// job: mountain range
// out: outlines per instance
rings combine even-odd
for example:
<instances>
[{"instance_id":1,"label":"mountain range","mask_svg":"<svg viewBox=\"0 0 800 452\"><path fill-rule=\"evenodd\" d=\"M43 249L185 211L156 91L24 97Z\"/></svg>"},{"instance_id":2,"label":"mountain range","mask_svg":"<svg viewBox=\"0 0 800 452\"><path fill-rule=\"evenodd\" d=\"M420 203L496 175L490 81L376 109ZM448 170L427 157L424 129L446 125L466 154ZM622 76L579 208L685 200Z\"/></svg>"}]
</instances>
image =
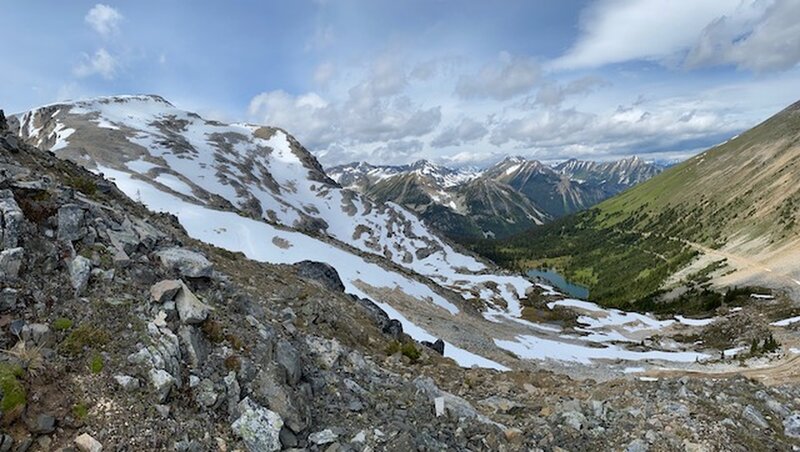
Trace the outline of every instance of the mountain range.
<instances>
[{"instance_id":1,"label":"mountain range","mask_svg":"<svg viewBox=\"0 0 800 452\"><path fill-rule=\"evenodd\" d=\"M612 162L592 162L572 159L554 166L521 157L508 157L486 169L452 169L423 159L410 165L392 166L378 166L360 162L332 167L327 170L329 176L343 186L366 194L379 201L397 203L417 212L422 219L449 237L459 241L488 237L500 238L509 236L568 214L587 208L659 173L664 167L635 157Z\"/></svg>"},{"instance_id":2,"label":"mountain range","mask_svg":"<svg viewBox=\"0 0 800 452\"><path fill-rule=\"evenodd\" d=\"M557 266L574 280L590 286L594 299L617 307L637 303L643 309L653 309L657 300L679 298L687 286L699 285L719 287L746 286L766 287L798 293L800 288L800 267L798 261L800 246L798 215L800 210L800 110L799 101L753 128L685 161L589 210L531 231L506 243L486 244L485 252L496 260L524 268L535 266Z\"/></svg>"}]
</instances>

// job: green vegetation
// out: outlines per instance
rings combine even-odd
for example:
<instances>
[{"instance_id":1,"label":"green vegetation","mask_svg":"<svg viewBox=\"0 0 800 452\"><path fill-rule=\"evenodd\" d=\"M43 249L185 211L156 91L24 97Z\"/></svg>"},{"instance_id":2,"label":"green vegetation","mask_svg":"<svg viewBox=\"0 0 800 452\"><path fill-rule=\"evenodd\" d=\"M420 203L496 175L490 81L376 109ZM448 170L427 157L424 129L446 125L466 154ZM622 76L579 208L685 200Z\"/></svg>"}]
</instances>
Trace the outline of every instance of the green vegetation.
<instances>
[{"instance_id":1,"label":"green vegetation","mask_svg":"<svg viewBox=\"0 0 800 452\"><path fill-rule=\"evenodd\" d=\"M633 219L609 227L603 226L598 208L580 214L564 218L503 241L484 241L474 242L470 245L473 250L488 257L501 265L521 271L525 271L540 265L552 266L570 280L589 288L592 300L604 305L631 309L635 307L637 301L650 298L657 293L663 281L693 258L696 252L682 242L668 238L634 232Z\"/></svg>"},{"instance_id":2,"label":"green vegetation","mask_svg":"<svg viewBox=\"0 0 800 452\"><path fill-rule=\"evenodd\" d=\"M758 356L762 354L769 353L776 350L780 348L780 343L775 339L770 332L767 337L762 342L755 338L752 339L750 350L750 356Z\"/></svg>"},{"instance_id":3,"label":"green vegetation","mask_svg":"<svg viewBox=\"0 0 800 452\"><path fill-rule=\"evenodd\" d=\"M0 399L0 408L5 416L22 409L27 402L27 393L20 379L24 376L24 370L20 366L3 363L0 366L0 391L2 391L2 399Z\"/></svg>"},{"instance_id":4,"label":"green vegetation","mask_svg":"<svg viewBox=\"0 0 800 452\"><path fill-rule=\"evenodd\" d=\"M88 196L94 196L97 191L97 186L95 182L91 178L83 176L74 176L67 179L67 184L71 186L75 189L83 193Z\"/></svg>"},{"instance_id":5,"label":"green vegetation","mask_svg":"<svg viewBox=\"0 0 800 452\"><path fill-rule=\"evenodd\" d=\"M99 374L104 368L104 362L102 356L98 353L94 353L91 357L89 361L89 368L92 374Z\"/></svg>"},{"instance_id":6,"label":"green vegetation","mask_svg":"<svg viewBox=\"0 0 800 452\"><path fill-rule=\"evenodd\" d=\"M53 321L52 326L53 330L58 331L64 331L69 329L73 327L74 322L70 319L65 317L60 317Z\"/></svg>"},{"instance_id":7,"label":"green vegetation","mask_svg":"<svg viewBox=\"0 0 800 452\"><path fill-rule=\"evenodd\" d=\"M393 355L397 353L401 353L402 355L407 357L413 364L421 357L421 353L416 347L412 340L404 343L394 340L387 346L386 351L387 355Z\"/></svg>"},{"instance_id":8,"label":"green vegetation","mask_svg":"<svg viewBox=\"0 0 800 452\"><path fill-rule=\"evenodd\" d=\"M81 421L85 420L88 415L88 407L83 402L79 402L73 406L72 411L75 418Z\"/></svg>"},{"instance_id":9,"label":"green vegetation","mask_svg":"<svg viewBox=\"0 0 800 452\"><path fill-rule=\"evenodd\" d=\"M83 352L85 347L100 347L106 344L110 341L110 334L105 330L98 328L87 323L83 323L72 331L68 337L61 343L61 349L67 353L73 355L77 355Z\"/></svg>"}]
</instances>

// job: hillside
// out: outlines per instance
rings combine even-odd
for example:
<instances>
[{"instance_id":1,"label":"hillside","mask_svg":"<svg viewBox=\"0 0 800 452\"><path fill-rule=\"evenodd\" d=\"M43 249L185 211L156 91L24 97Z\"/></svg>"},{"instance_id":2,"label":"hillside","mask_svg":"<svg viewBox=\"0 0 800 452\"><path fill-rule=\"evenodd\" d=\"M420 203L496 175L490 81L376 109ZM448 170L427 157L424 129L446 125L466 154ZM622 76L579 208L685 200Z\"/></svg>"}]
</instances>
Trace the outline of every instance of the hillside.
<instances>
[{"instance_id":1,"label":"hillside","mask_svg":"<svg viewBox=\"0 0 800 452\"><path fill-rule=\"evenodd\" d=\"M608 304L621 305L644 300L659 290L682 286L701 280L721 287L737 285L759 285L795 291L800 285L799 244L797 214L800 207L800 106L798 102L748 131L708 150L599 205L594 209L532 231L496 247L489 245L483 251L500 261L519 266L548 264L561 268L571 277L590 286L594 299Z\"/></svg>"}]
</instances>

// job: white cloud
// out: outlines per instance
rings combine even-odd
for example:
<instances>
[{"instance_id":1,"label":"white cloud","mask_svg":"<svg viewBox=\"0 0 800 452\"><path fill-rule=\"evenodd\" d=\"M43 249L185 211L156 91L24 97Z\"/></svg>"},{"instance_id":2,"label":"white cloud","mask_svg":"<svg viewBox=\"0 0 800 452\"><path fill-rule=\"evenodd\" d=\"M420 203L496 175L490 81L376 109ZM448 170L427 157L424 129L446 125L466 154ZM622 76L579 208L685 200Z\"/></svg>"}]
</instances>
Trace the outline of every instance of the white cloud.
<instances>
[{"instance_id":1,"label":"white cloud","mask_svg":"<svg viewBox=\"0 0 800 452\"><path fill-rule=\"evenodd\" d=\"M103 36L107 36L115 34L119 32L119 24L124 17L114 8L104 4L97 4L90 9L85 17L85 21L97 32Z\"/></svg>"},{"instance_id":2,"label":"white cloud","mask_svg":"<svg viewBox=\"0 0 800 452\"><path fill-rule=\"evenodd\" d=\"M752 16L754 11L761 10L773 1L749 0L602 0L584 10L581 20L581 35L573 47L562 57L550 63L550 67L557 69L572 69L594 67L633 60L650 60L668 63L695 45L708 25L724 17L739 23Z\"/></svg>"},{"instance_id":3,"label":"white cloud","mask_svg":"<svg viewBox=\"0 0 800 452\"><path fill-rule=\"evenodd\" d=\"M484 125L474 119L466 117L459 122L441 131L431 142L431 146L438 148L461 145L477 141L487 135L488 131Z\"/></svg>"},{"instance_id":4,"label":"white cloud","mask_svg":"<svg viewBox=\"0 0 800 452\"><path fill-rule=\"evenodd\" d=\"M610 83L596 76L585 76L578 79L573 80L565 84L560 84L556 82L548 82L543 84L539 89L533 102L534 105L555 106L559 105L565 101L567 97L575 95L586 94L591 92L601 87L610 85ZM530 105L530 98L525 103Z\"/></svg>"},{"instance_id":5,"label":"white cloud","mask_svg":"<svg viewBox=\"0 0 800 452\"><path fill-rule=\"evenodd\" d=\"M539 64L529 57L513 56L503 51L496 61L483 66L477 74L461 77L456 86L456 94L463 99L484 98L492 98L498 100L507 100L518 95L527 93L539 82L541 73Z\"/></svg>"},{"instance_id":6,"label":"white cloud","mask_svg":"<svg viewBox=\"0 0 800 452\"><path fill-rule=\"evenodd\" d=\"M722 17L710 23L704 30L698 41L688 54L685 64L689 67L731 64L740 68L760 72L776 70L785 70L793 67L800 62L800 3L796 0L777 0L763 10L750 9L737 17Z\"/></svg>"},{"instance_id":7,"label":"white cloud","mask_svg":"<svg viewBox=\"0 0 800 452\"><path fill-rule=\"evenodd\" d=\"M101 48L92 55L84 54L83 59L74 69L74 74L79 77L87 77L93 75L99 75L104 78L109 80L114 78L118 69L118 61L106 49Z\"/></svg>"}]
</instances>

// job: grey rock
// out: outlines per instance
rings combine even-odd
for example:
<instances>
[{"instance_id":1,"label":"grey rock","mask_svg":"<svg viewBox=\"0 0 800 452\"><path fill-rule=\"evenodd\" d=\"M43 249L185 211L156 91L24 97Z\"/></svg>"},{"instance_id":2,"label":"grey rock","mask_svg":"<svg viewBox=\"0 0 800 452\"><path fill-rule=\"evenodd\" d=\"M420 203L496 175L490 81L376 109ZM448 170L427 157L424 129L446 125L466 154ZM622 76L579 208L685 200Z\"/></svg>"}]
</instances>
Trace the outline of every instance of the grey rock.
<instances>
[{"instance_id":1,"label":"grey rock","mask_svg":"<svg viewBox=\"0 0 800 452\"><path fill-rule=\"evenodd\" d=\"M747 405L743 410L742 415L743 417L751 422L761 428L767 428L769 425L765 418L763 416L756 408L751 405Z\"/></svg>"},{"instance_id":2,"label":"grey rock","mask_svg":"<svg viewBox=\"0 0 800 452\"><path fill-rule=\"evenodd\" d=\"M315 358L318 364L325 369L332 369L344 351L339 342L334 339L328 339L310 335L305 337L305 341L311 353Z\"/></svg>"},{"instance_id":3,"label":"grey rock","mask_svg":"<svg viewBox=\"0 0 800 452\"><path fill-rule=\"evenodd\" d=\"M149 373L152 385L155 389L159 402L163 402L166 401L172 388L176 385L176 379L168 372L162 369L158 369L152 368Z\"/></svg>"},{"instance_id":4,"label":"grey rock","mask_svg":"<svg viewBox=\"0 0 800 452\"><path fill-rule=\"evenodd\" d=\"M245 445L250 452L262 452L277 451L281 449L280 432L283 427L283 422L278 414L263 407L257 404L247 397L239 403L238 409L241 414L233 423L231 427L234 432L242 439Z\"/></svg>"},{"instance_id":5,"label":"grey rock","mask_svg":"<svg viewBox=\"0 0 800 452\"><path fill-rule=\"evenodd\" d=\"M213 266L202 254L182 248L170 248L159 251L155 254L162 266L178 271L181 276L193 278L211 277L213 272Z\"/></svg>"},{"instance_id":6,"label":"grey rock","mask_svg":"<svg viewBox=\"0 0 800 452\"><path fill-rule=\"evenodd\" d=\"M24 254L24 249L20 247L3 250L0 254L0 280L13 281L18 278L21 267Z\"/></svg>"},{"instance_id":7,"label":"grey rock","mask_svg":"<svg viewBox=\"0 0 800 452\"><path fill-rule=\"evenodd\" d=\"M126 391L133 391L139 388L140 384L139 380L134 377L126 375L117 375L113 377L117 383Z\"/></svg>"},{"instance_id":8,"label":"grey rock","mask_svg":"<svg viewBox=\"0 0 800 452\"><path fill-rule=\"evenodd\" d=\"M75 438L74 442L77 448L82 452L101 452L103 448L102 444L90 435L88 433L84 433Z\"/></svg>"},{"instance_id":9,"label":"grey rock","mask_svg":"<svg viewBox=\"0 0 800 452\"><path fill-rule=\"evenodd\" d=\"M783 421L784 430L784 434L792 438L800 438L800 412L795 411Z\"/></svg>"},{"instance_id":10,"label":"grey rock","mask_svg":"<svg viewBox=\"0 0 800 452\"><path fill-rule=\"evenodd\" d=\"M80 206L75 204L66 204L59 208L57 216L58 225L57 234L58 241L72 242L80 239L86 234L84 209Z\"/></svg>"},{"instance_id":11,"label":"grey rock","mask_svg":"<svg viewBox=\"0 0 800 452\"><path fill-rule=\"evenodd\" d=\"M422 341L421 344L433 350L443 357L444 354L445 344L443 340L441 339L437 339L436 341L432 343L428 341Z\"/></svg>"},{"instance_id":12,"label":"grey rock","mask_svg":"<svg viewBox=\"0 0 800 452\"><path fill-rule=\"evenodd\" d=\"M292 448L298 446L298 441L296 435L288 428L285 425L281 430L279 434L280 442L284 448Z\"/></svg>"},{"instance_id":13,"label":"grey rock","mask_svg":"<svg viewBox=\"0 0 800 452\"><path fill-rule=\"evenodd\" d=\"M217 402L218 396L217 392L214 389L214 385L212 381L208 379L204 379L194 388L195 398L200 405L207 408L212 407Z\"/></svg>"},{"instance_id":14,"label":"grey rock","mask_svg":"<svg viewBox=\"0 0 800 452\"><path fill-rule=\"evenodd\" d=\"M76 256L68 265L71 285L75 290L77 294L81 294L85 289L88 283L92 268L90 260L82 256Z\"/></svg>"},{"instance_id":15,"label":"grey rock","mask_svg":"<svg viewBox=\"0 0 800 452\"><path fill-rule=\"evenodd\" d=\"M416 389L428 397L430 401L436 403L434 399L441 398L444 400L444 405L445 411L456 418L467 418L474 419L482 423L498 426L501 426L490 419L476 411L474 407L469 402L462 398L442 390L437 387L432 378L425 376L419 376L412 381ZM502 425L501 428L506 429Z\"/></svg>"},{"instance_id":16,"label":"grey rock","mask_svg":"<svg viewBox=\"0 0 800 452\"><path fill-rule=\"evenodd\" d=\"M308 417L300 398L294 397L291 392L277 382L274 374L265 370L261 370L252 383L252 397L258 402L263 404L280 415L286 425L295 432L300 432L304 430L308 427Z\"/></svg>"},{"instance_id":17,"label":"grey rock","mask_svg":"<svg viewBox=\"0 0 800 452\"><path fill-rule=\"evenodd\" d=\"M0 434L0 452L7 452L11 451L14 444L14 438L7 434Z\"/></svg>"},{"instance_id":18,"label":"grey rock","mask_svg":"<svg viewBox=\"0 0 800 452\"><path fill-rule=\"evenodd\" d=\"M0 311L4 311L13 310L16 306L18 291L13 288L4 288L0 293Z\"/></svg>"},{"instance_id":19,"label":"grey rock","mask_svg":"<svg viewBox=\"0 0 800 452\"><path fill-rule=\"evenodd\" d=\"M178 293L182 289L183 283L179 280L163 280L151 286L150 293L152 302L158 303L162 303L173 300Z\"/></svg>"},{"instance_id":20,"label":"grey rock","mask_svg":"<svg viewBox=\"0 0 800 452\"><path fill-rule=\"evenodd\" d=\"M345 288L335 268L328 264L320 262L306 260L293 264L296 270L298 275L303 278L312 280L319 283L324 287L335 292L344 292Z\"/></svg>"},{"instance_id":21,"label":"grey rock","mask_svg":"<svg viewBox=\"0 0 800 452\"><path fill-rule=\"evenodd\" d=\"M40 414L34 419L29 419L25 422L28 424L28 428L31 433L38 434L47 434L52 433L55 429L55 419L52 415L44 414Z\"/></svg>"},{"instance_id":22,"label":"grey rock","mask_svg":"<svg viewBox=\"0 0 800 452\"><path fill-rule=\"evenodd\" d=\"M479 405L489 407L494 413L511 414L515 414L522 410L525 406L508 399L497 396L491 396L478 402Z\"/></svg>"},{"instance_id":23,"label":"grey rock","mask_svg":"<svg viewBox=\"0 0 800 452\"><path fill-rule=\"evenodd\" d=\"M648 452L649 448L648 444L642 439L636 439L628 444L624 452Z\"/></svg>"},{"instance_id":24,"label":"grey rock","mask_svg":"<svg viewBox=\"0 0 800 452\"><path fill-rule=\"evenodd\" d=\"M37 323L27 324L21 329L21 337L26 343L30 343L39 346L45 346L49 344L51 337L51 331L48 325Z\"/></svg>"},{"instance_id":25,"label":"grey rock","mask_svg":"<svg viewBox=\"0 0 800 452\"><path fill-rule=\"evenodd\" d=\"M169 418L171 410L171 408L169 405L161 404L156 404L155 406L156 410L161 417L165 419Z\"/></svg>"},{"instance_id":26,"label":"grey rock","mask_svg":"<svg viewBox=\"0 0 800 452\"><path fill-rule=\"evenodd\" d=\"M285 372L286 376L286 382L290 385L294 386L299 382L302 375L302 365L299 354L292 344L284 340L280 340L275 347L275 359Z\"/></svg>"},{"instance_id":27,"label":"grey rock","mask_svg":"<svg viewBox=\"0 0 800 452\"><path fill-rule=\"evenodd\" d=\"M308 440L311 443L317 445L324 445L329 444L334 442L338 440L338 435L329 429L324 429L324 430L312 433L309 435Z\"/></svg>"},{"instance_id":28,"label":"grey rock","mask_svg":"<svg viewBox=\"0 0 800 452\"><path fill-rule=\"evenodd\" d=\"M577 411L568 411L561 414L562 419L565 425L569 426L576 430L580 430L585 425L586 421L585 416L581 413Z\"/></svg>"},{"instance_id":29,"label":"grey rock","mask_svg":"<svg viewBox=\"0 0 800 452\"><path fill-rule=\"evenodd\" d=\"M230 418L234 419L239 416L238 405L241 395L241 389L235 374L232 370L224 379L224 382L226 391L227 407Z\"/></svg>"},{"instance_id":30,"label":"grey rock","mask_svg":"<svg viewBox=\"0 0 800 452\"><path fill-rule=\"evenodd\" d=\"M185 284L181 283L182 287L174 299L180 320L185 324L196 324L201 323L206 320L210 312L210 307L198 299Z\"/></svg>"},{"instance_id":31,"label":"grey rock","mask_svg":"<svg viewBox=\"0 0 800 452\"><path fill-rule=\"evenodd\" d=\"M0 191L0 249L6 249L18 247L20 229L24 220L24 216L15 199L11 190L5 189Z\"/></svg>"},{"instance_id":32,"label":"grey rock","mask_svg":"<svg viewBox=\"0 0 800 452\"><path fill-rule=\"evenodd\" d=\"M208 355L208 344L204 337L197 328L189 325L182 325L179 330L178 335L186 350L190 365L194 368L200 368L205 362Z\"/></svg>"}]
</instances>

